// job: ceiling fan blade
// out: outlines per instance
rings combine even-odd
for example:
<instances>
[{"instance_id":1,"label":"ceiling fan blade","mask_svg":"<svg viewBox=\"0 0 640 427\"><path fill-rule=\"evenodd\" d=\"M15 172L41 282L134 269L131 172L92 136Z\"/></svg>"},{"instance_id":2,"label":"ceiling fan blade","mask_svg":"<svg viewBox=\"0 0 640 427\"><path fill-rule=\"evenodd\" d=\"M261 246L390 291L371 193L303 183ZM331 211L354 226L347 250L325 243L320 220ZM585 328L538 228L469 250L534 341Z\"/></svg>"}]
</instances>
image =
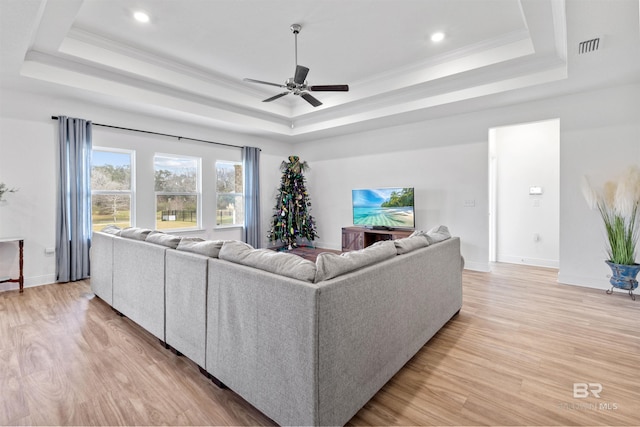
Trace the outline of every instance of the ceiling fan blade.
<instances>
[{"instance_id":1,"label":"ceiling fan blade","mask_svg":"<svg viewBox=\"0 0 640 427\"><path fill-rule=\"evenodd\" d=\"M258 80L248 78L244 78L243 81L268 85L279 87L286 88L286 86L281 84L274 83Z\"/></svg>"},{"instance_id":2,"label":"ceiling fan blade","mask_svg":"<svg viewBox=\"0 0 640 427\"><path fill-rule=\"evenodd\" d=\"M316 85L314 86L310 86L309 85L308 90L313 91L349 91L349 86L347 85Z\"/></svg>"},{"instance_id":3,"label":"ceiling fan blade","mask_svg":"<svg viewBox=\"0 0 640 427\"><path fill-rule=\"evenodd\" d=\"M287 91L276 95L262 101L263 102L270 102L275 100L279 98L289 94L290 92Z\"/></svg>"},{"instance_id":4,"label":"ceiling fan blade","mask_svg":"<svg viewBox=\"0 0 640 427\"><path fill-rule=\"evenodd\" d=\"M297 65L294 77L294 82L297 84L303 84L306 78L309 71L309 68L299 65Z\"/></svg>"},{"instance_id":5,"label":"ceiling fan blade","mask_svg":"<svg viewBox=\"0 0 640 427\"><path fill-rule=\"evenodd\" d=\"M299 95L313 106L316 107L317 107L323 104L321 102L317 99L308 93L304 92Z\"/></svg>"}]
</instances>

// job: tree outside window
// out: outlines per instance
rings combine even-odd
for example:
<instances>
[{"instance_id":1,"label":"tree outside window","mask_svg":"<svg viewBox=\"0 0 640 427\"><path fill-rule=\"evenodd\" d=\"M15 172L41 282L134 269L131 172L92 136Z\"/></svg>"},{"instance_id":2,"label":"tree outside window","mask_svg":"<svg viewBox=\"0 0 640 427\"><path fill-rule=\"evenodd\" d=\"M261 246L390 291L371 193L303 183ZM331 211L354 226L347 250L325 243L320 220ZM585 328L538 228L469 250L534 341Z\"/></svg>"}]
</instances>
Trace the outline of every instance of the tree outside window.
<instances>
[{"instance_id":1,"label":"tree outside window","mask_svg":"<svg viewBox=\"0 0 640 427\"><path fill-rule=\"evenodd\" d=\"M92 152L91 180L92 230L98 231L109 225L114 225L122 228L134 225L133 217L134 183L134 151L94 147Z\"/></svg>"},{"instance_id":2,"label":"tree outside window","mask_svg":"<svg viewBox=\"0 0 640 427\"><path fill-rule=\"evenodd\" d=\"M244 223L244 202L243 175L242 164L238 162L218 161L216 164L216 190L217 196L216 219L216 225L221 227L228 226L242 226Z\"/></svg>"},{"instance_id":3,"label":"tree outside window","mask_svg":"<svg viewBox=\"0 0 640 427\"><path fill-rule=\"evenodd\" d=\"M195 158L156 154L154 158L156 205L156 229L187 229L199 227L200 185L200 171L201 159Z\"/></svg>"}]
</instances>

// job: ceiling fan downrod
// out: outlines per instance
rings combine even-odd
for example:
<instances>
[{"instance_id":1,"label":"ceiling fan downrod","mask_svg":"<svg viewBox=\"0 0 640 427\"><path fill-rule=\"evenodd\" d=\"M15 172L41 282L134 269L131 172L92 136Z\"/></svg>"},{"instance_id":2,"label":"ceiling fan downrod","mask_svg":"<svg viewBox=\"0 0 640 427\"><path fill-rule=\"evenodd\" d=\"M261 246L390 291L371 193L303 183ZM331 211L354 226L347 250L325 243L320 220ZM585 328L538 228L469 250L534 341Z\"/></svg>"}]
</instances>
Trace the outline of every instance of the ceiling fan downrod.
<instances>
[{"instance_id":1,"label":"ceiling fan downrod","mask_svg":"<svg viewBox=\"0 0 640 427\"><path fill-rule=\"evenodd\" d=\"M295 65L297 68L298 63L297 46L297 37L302 27L300 24L291 24L290 28L294 35L295 41Z\"/></svg>"}]
</instances>

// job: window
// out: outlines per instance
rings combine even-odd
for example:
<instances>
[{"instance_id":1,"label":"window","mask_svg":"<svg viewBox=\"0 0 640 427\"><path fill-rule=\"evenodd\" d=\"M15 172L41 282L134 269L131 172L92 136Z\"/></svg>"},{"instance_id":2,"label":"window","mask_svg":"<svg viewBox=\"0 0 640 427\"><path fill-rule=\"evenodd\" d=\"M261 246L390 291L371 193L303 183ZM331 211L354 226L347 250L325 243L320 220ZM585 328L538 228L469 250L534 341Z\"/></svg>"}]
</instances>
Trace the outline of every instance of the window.
<instances>
[{"instance_id":1,"label":"window","mask_svg":"<svg viewBox=\"0 0 640 427\"><path fill-rule=\"evenodd\" d=\"M92 226L94 231L98 231L108 225L114 225L122 228L135 225L133 218L134 196L135 187L133 170L134 164L134 151L94 147L92 151L91 176L91 186Z\"/></svg>"},{"instance_id":2,"label":"window","mask_svg":"<svg viewBox=\"0 0 640 427\"><path fill-rule=\"evenodd\" d=\"M155 154L154 159L156 206L156 229L187 229L199 227L200 185L200 170L201 160L197 158Z\"/></svg>"},{"instance_id":3,"label":"window","mask_svg":"<svg viewBox=\"0 0 640 427\"><path fill-rule=\"evenodd\" d=\"M244 206L243 183L243 175L242 164L238 162L217 161L216 164L216 176L217 180L216 185L217 196L216 223L217 226L242 226L244 223Z\"/></svg>"}]
</instances>

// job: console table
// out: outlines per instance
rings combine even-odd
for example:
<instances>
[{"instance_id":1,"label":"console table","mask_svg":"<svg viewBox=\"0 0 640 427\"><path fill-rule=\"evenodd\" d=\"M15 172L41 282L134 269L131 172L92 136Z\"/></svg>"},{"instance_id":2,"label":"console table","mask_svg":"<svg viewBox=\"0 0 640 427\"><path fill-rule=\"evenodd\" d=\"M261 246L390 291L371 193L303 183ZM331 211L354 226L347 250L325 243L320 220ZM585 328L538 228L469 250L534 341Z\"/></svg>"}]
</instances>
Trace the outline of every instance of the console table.
<instances>
[{"instance_id":1,"label":"console table","mask_svg":"<svg viewBox=\"0 0 640 427\"><path fill-rule=\"evenodd\" d=\"M19 283L19 292L22 294L24 285L23 266L23 255L24 239L21 237L9 237L5 238L0 236L0 243L7 243L16 242L18 243L19 257L19 276L16 280L9 277L4 276L0 276L0 283L11 282L15 283Z\"/></svg>"},{"instance_id":2,"label":"console table","mask_svg":"<svg viewBox=\"0 0 640 427\"><path fill-rule=\"evenodd\" d=\"M393 240L407 237L413 233L413 230L397 229L398 230L372 229L363 227L353 226L342 228L342 250L343 252L363 249L379 241L386 240Z\"/></svg>"}]
</instances>

